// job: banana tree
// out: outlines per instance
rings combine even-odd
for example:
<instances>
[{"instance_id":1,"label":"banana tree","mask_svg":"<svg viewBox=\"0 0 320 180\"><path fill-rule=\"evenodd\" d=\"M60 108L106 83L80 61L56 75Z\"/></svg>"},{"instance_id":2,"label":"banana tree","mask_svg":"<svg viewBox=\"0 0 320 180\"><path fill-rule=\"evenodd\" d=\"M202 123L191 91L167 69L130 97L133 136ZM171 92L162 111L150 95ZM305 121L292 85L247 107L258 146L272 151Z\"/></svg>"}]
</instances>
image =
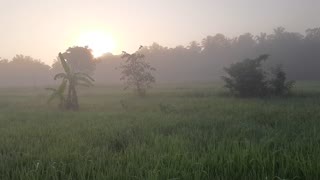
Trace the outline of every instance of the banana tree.
<instances>
[{"instance_id":1,"label":"banana tree","mask_svg":"<svg viewBox=\"0 0 320 180\"><path fill-rule=\"evenodd\" d=\"M60 73L55 75L54 80L61 79L63 79L62 84L59 86L62 88L61 86L68 86L67 92L67 96L64 102L64 107L68 110L78 110L79 108L78 98L76 88L78 85L89 87L89 86L93 86L93 83L91 83L95 80L87 74L85 73L77 72L73 72L69 65L61 53L59 53L59 58L61 62L63 68L65 72L64 73Z\"/></svg>"},{"instance_id":2,"label":"banana tree","mask_svg":"<svg viewBox=\"0 0 320 180\"><path fill-rule=\"evenodd\" d=\"M64 109L65 103L65 98L64 93L67 85L67 81L64 80L58 88L59 89L51 88L46 88L46 90L52 91L52 93L47 102L48 104L52 102L55 98L58 98L59 99L59 103L58 106L60 109Z\"/></svg>"}]
</instances>

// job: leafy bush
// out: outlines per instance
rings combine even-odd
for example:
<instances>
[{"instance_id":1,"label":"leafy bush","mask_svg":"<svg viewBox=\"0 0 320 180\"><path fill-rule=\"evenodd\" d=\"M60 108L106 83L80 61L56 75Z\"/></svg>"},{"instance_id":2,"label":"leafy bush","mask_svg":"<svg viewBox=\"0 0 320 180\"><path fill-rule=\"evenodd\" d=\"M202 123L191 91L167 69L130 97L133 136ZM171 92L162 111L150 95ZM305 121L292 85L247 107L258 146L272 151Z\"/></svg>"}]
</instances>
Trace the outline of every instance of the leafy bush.
<instances>
[{"instance_id":1,"label":"leafy bush","mask_svg":"<svg viewBox=\"0 0 320 180\"><path fill-rule=\"evenodd\" d=\"M269 80L267 76L268 72L264 71L262 67L262 62L268 59L269 55L264 54L260 56L255 59L246 59L241 62L236 63L225 69L228 75L227 77L223 76L222 78L225 82L225 87L229 89L232 94L237 95L243 97L260 97L270 95L284 96L289 94L290 90L294 86L294 81L287 81L286 74L283 70L281 66L277 66L277 67L271 70L272 78Z\"/></svg>"},{"instance_id":2,"label":"leafy bush","mask_svg":"<svg viewBox=\"0 0 320 180\"><path fill-rule=\"evenodd\" d=\"M245 97L252 96L265 96L268 91L268 84L265 73L261 67L263 62L270 56L266 55L262 55L255 59L245 59L244 61L233 64L228 68L225 68L225 71L228 73L229 77L222 76L222 78L225 82L225 87L229 89L231 93L237 95Z\"/></svg>"},{"instance_id":3,"label":"leafy bush","mask_svg":"<svg viewBox=\"0 0 320 180\"><path fill-rule=\"evenodd\" d=\"M287 81L286 74L283 69L281 65L278 66L271 70L273 77L270 81L270 89L272 92L272 94L279 96L285 96L290 94L290 91L293 86L294 86L295 82L296 81Z\"/></svg>"},{"instance_id":4,"label":"leafy bush","mask_svg":"<svg viewBox=\"0 0 320 180\"><path fill-rule=\"evenodd\" d=\"M121 80L125 81L125 89L132 88L138 95L142 97L146 95L147 88L151 88L151 84L155 83L155 78L152 73L155 69L148 62L144 61L145 56L138 51L143 47L141 46L137 52L132 54L123 51L122 58L126 61L119 67L121 71Z\"/></svg>"}]
</instances>

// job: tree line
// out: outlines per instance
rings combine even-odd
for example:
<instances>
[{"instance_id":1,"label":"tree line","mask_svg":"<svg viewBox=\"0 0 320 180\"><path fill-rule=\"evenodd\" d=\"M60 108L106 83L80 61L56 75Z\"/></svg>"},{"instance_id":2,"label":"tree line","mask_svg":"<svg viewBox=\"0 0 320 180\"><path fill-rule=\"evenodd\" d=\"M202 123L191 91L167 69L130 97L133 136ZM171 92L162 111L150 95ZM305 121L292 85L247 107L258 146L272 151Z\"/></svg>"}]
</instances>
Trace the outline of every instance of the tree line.
<instances>
[{"instance_id":1,"label":"tree line","mask_svg":"<svg viewBox=\"0 0 320 180\"><path fill-rule=\"evenodd\" d=\"M230 93L232 95L240 97L259 97L274 96L283 97L291 94L291 90L294 85L295 81L288 81L286 73L282 68L282 66L277 66L270 72L266 71L262 66L262 62L266 61L270 57L266 53L254 59L245 59L237 63L233 63L228 67L224 68L227 75L221 77ZM52 91L52 93L48 100L48 103L55 99L59 99L58 107L63 110L71 110L75 111L79 110L79 105L77 91L77 86L84 86L88 87L93 86L94 79L88 74L81 70L78 63L74 63L70 57L66 60L65 56L71 55L67 53L63 54L59 52L59 61L64 71L64 72L56 74L53 79L55 80L62 79L60 86L57 88L48 88L46 89ZM148 89L154 84L156 79L153 74L156 69L144 60L145 55L141 53L143 46L140 46L139 50L132 54L123 51L121 58L125 60L119 67L121 75L120 80L124 81L125 87L124 89L132 89L138 96L143 97L145 96ZM120 102L123 108L125 108L124 104Z\"/></svg>"},{"instance_id":2,"label":"tree line","mask_svg":"<svg viewBox=\"0 0 320 180\"><path fill-rule=\"evenodd\" d=\"M305 34L286 31L283 27L275 28L272 34L262 33L256 36L249 33L243 34L237 37L230 38L222 34L217 34L213 36L207 36L199 42L194 41L185 47L181 45L173 48L164 47L156 43L144 47L139 51L146 56L146 60L159 70L154 72L157 82L207 82L220 80L220 77L225 74L224 68L243 59L257 57L262 54L267 54L271 55L264 65L268 68L281 63L287 75L288 79L303 80L320 80L320 73L319 69L320 65L320 28L315 28L306 30ZM41 86L54 83L52 76L57 73L62 71L61 63L57 60L50 66L37 59L35 59L29 56L17 55L12 60L0 59L0 78L1 86ZM121 75L117 69L123 61L120 55L106 54L99 58L95 59L90 52L90 47L70 47L64 54L67 59L73 59L75 66L84 72L92 75L98 84L111 83L119 83Z\"/></svg>"}]
</instances>

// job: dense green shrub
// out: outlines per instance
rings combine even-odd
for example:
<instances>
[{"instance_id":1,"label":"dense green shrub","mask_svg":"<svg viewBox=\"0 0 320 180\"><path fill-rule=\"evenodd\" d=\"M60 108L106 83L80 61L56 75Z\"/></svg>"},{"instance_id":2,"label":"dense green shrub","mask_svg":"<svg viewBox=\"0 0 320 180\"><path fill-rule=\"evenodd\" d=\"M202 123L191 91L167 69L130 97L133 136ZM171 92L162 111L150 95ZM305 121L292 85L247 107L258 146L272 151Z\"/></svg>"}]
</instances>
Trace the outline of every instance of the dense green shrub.
<instances>
[{"instance_id":1,"label":"dense green shrub","mask_svg":"<svg viewBox=\"0 0 320 180\"><path fill-rule=\"evenodd\" d=\"M229 67L224 69L228 75L221 78L225 81L225 86L232 94L243 97L260 97L270 95L284 96L289 94L290 90L294 86L294 81L287 81L286 74L283 70L281 66L277 66L277 67L271 70L272 79L268 78L269 72L266 72L262 67L262 62L268 59L269 55L264 54L254 59L246 59L242 61L233 64Z\"/></svg>"},{"instance_id":2,"label":"dense green shrub","mask_svg":"<svg viewBox=\"0 0 320 180\"><path fill-rule=\"evenodd\" d=\"M265 73L261 67L263 62L270 56L266 55L262 55L255 59L245 59L244 61L233 64L229 67L224 69L228 73L228 77L223 76L222 78L225 82L225 87L229 89L231 93L237 95L245 97L250 96L263 96L267 94L268 84Z\"/></svg>"},{"instance_id":3,"label":"dense green shrub","mask_svg":"<svg viewBox=\"0 0 320 180\"><path fill-rule=\"evenodd\" d=\"M270 81L270 90L271 90L273 95L281 96L285 96L290 94L290 91L293 86L294 86L295 82L293 81L287 81L286 73L284 71L282 67L280 65L271 70L271 72L273 77L272 78Z\"/></svg>"}]
</instances>

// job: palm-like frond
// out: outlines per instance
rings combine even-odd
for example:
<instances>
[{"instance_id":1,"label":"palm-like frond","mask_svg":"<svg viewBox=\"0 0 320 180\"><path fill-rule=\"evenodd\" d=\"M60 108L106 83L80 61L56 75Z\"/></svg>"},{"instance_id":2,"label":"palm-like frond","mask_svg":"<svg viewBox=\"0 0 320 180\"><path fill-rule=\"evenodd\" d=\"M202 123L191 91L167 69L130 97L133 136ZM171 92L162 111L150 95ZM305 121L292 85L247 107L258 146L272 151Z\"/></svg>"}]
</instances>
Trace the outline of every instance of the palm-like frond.
<instances>
[{"instance_id":1,"label":"palm-like frond","mask_svg":"<svg viewBox=\"0 0 320 180\"><path fill-rule=\"evenodd\" d=\"M85 84L89 86L93 86L93 82L92 84L91 80L87 79L89 78L83 77L76 77L77 83L78 84L80 85L81 83L82 85Z\"/></svg>"},{"instance_id":2,"label":"palm-like frond","mask_svg":"<svg viewBox=\"0 0 320 180\"><path fill-rule=\"evenodd\" d=\"M76 90L76 86L78 85L85 86L90 87L88 86L93 86L93 83L91 83L95 80L87 74L85 73L77 72L79 73L74 73L71 69L68 63L61 53L59 53L59 58L64 69L65 73L61 73L57 74L54 76L54 80L61 79L62 79L62 83L60 85L57 89L52 88L48 88L46 89L52 91L52 93L48 100L49 104L53 99L57 98L60 100L59 107L61 108L65 108L68 110L77 110L79 109L78 98ZM68 85L68 92L65 99L65 92Z\"/></svg>"},{"instance_id":3,"label":"palm-like frond","mask_svg":"<svg viewBox=\"0 0 320 180\"><path fill-rule=\"evenodd\" d=\"M62 65L64 69L67 74L70 74L71 71L70 68L62 54L63 53L59 53L59 57Z\"/></svg>"},{"instance_id":4,"label":"palm-like frond","mask_svg":"<svg viewBox=\"0 0 320 180\"><path fill-rule=\"evenodd\" d=\"M60 74L57 74L54 76L54 80L60 79L63 78L63 79L67 78L67 74L63 73L58 73Z\"/></svg>"},{"instance_id":5,"label":"palm-like frond","mask_svg":"<svg viewBox=\"0 0 320 180\"><path fill-rule=\"evenodd\" d=\"M85 77L92 81L95 81L92 77L85 73L77 72L79 73L75 73L75 76L80 77Z\"/></svg>"},{"instance_id":6,"label":"palm-like frond","mask_svg":"<svg viewBox=\"0 0 320 180\"><path fill-rule=\"evenodd\" d=\"M67 81L65 80L63 80L63 81L59 87L58 89L52 88L46 88L46 90L52 91L52 93L48 99L47 103L49 104L50 103L56 98L58 98L61 100L59 101L64 101L64 93L67 85Z\"/></svg>"},{"instance_id":7,"label":"palm-like frond","mask_svg":"<svg viewBox=\"0 0 320 180\"><path fill-rule=\"evenodd\" d=\"M50 94L52 95L48 98L47 103L48 104L50 104L56 97L56 93L52 93L54 94Z\"/></svg>"}]
</instances>

